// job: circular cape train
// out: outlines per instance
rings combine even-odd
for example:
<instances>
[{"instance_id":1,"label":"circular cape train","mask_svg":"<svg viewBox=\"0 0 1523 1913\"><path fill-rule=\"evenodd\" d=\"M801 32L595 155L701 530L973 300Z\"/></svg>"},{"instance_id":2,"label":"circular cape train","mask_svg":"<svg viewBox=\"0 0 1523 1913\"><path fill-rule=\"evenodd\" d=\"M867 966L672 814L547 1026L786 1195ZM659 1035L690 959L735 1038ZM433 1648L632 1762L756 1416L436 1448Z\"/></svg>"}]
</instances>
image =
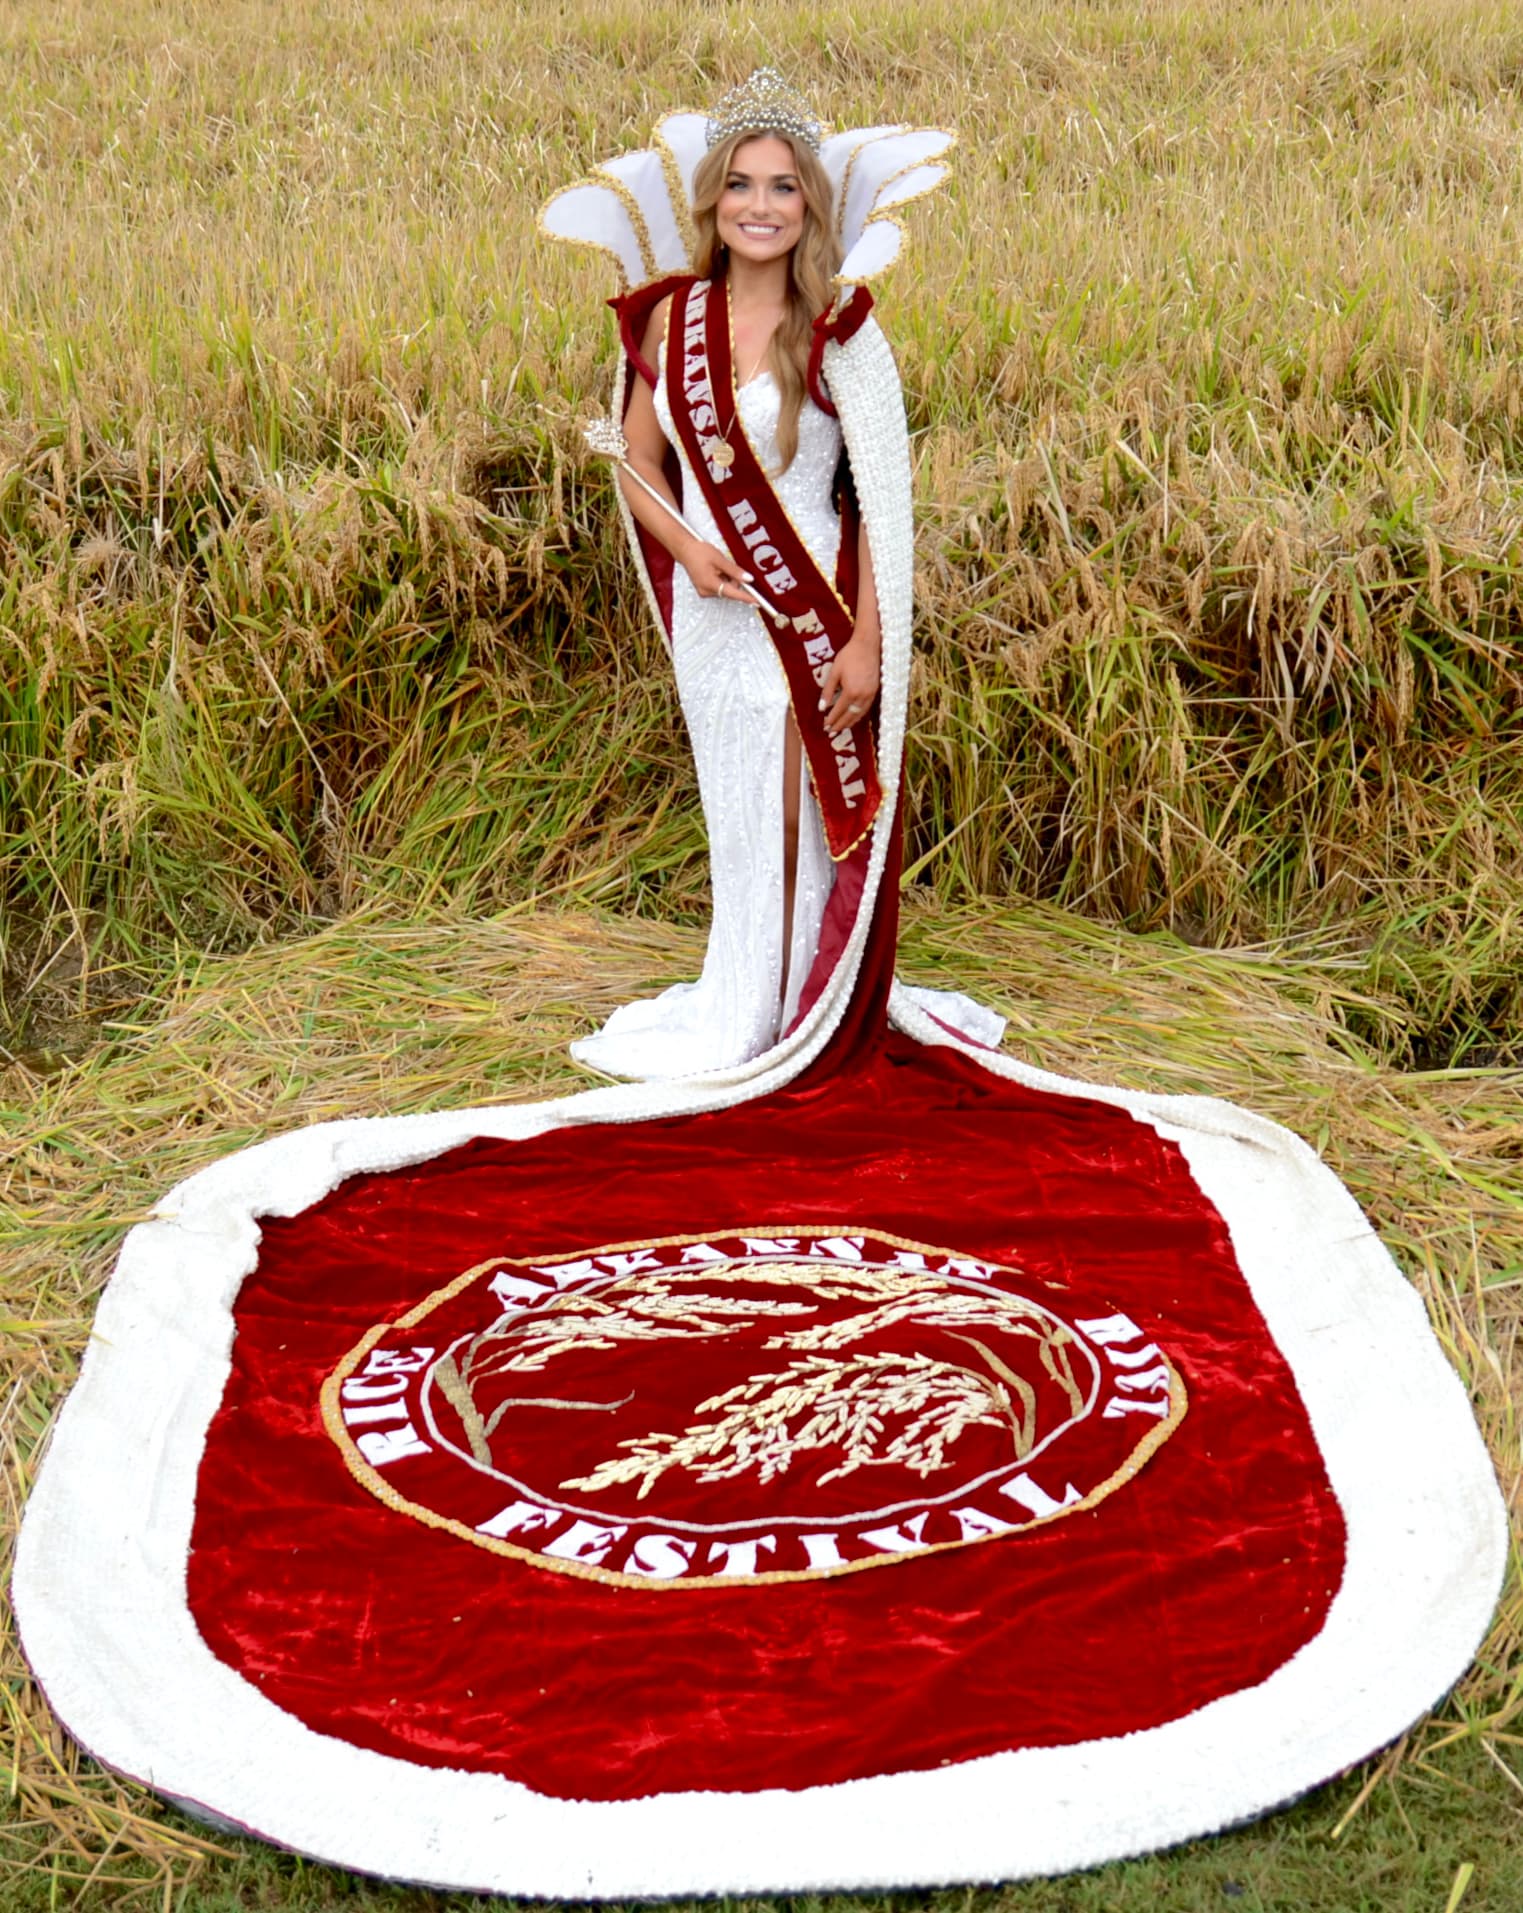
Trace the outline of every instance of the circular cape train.
<instances>
[{"instance_id":1,"label":"circular cape train","mask_svg":"<svg viewBox=\"0 0 1523 1913\"><path fill-rule=\"evenodd\" d=\"M900 778L910 637L909 447L892 356L859 297L820 351L871 548L885 639L876 823L840 866L806 1002L780 1041L744 1067L522 1106L321 1125L231 1156L180 1185L127 1239L26 1517L14 1583L25 1650L62 1721L97 1758L208 1815L338 1864L430 1883L573 1899L1005 1879L1084 1866L1240 1822L1337 1773L1399 1734L1463 1672L1493 1611L1507 1541L1499 1492L1464 1397L1411 1291L1334 1175L1293 1135L1230 1105L1064 1081L980 1047L893 983ZM552 202L546 227L613 252L636 291L687 269L684 208L703 120L677 114L637 153ZM842 209L848 283L882 269L899 245L887 208L935 183L946 135L878 127L825 142Z\"/></svg>"}]
</instances>

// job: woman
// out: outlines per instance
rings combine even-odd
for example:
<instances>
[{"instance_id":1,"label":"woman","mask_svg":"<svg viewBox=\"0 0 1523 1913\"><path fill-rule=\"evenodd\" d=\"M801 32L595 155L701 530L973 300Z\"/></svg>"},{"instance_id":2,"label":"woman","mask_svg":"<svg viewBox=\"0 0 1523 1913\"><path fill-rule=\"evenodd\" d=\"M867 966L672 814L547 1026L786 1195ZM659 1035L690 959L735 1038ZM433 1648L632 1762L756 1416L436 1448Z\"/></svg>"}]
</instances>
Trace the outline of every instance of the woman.
<instances>
[{"instance_id":1,"label":"woman","mask_svg":"<svg viewBox=\"0 0 1523 1913\"><path fill-rule=\"evenodd\" d=\"M1285 1131L1226 1104L1063 1080L957 1039L892 984L899 776L910 637L909 449L892 359L859 294L816 315L798 397L812 225L825 222L804 116L755 88L717 137L693 114L556 202L546 223L615 253L629 280L616 404L634 455L625 507L652 602L671 636L715 845L716 934L701 983L620 1016L586 1051L603 1067L689 1073L543 1102L314 1125L207 1166L130 1236L27 1514L13 1588L29 1664L85 1748L173 1797L295 1848L391 1877L572 1900L980 1881L1096 1864L1246 1819L1390 1743L1458 1675L1486 1627L1507 1556L1506 1516L1465 1399L1412 1293L1327 1167ZM870 128L820 143L847 285L892 259L898 232L871 215L935 179L939 135ZM712 235L707 278L694 272L688 186L710 150ZM787 780L797 798L797 881L786 943ZM828 514L835 445L834 406L853 482Z\"/></svg>"},{"instance_id":2,"label":"woman","mask_svg":"<svg viewBox=\"0 0 1523 1913\"><path fill-rule=\"evenodd\" d=\"M671 647L678 690L691 737L710 843L714 919L701 978L618 1010L600 1032L571 1046L575 1058L614 1076L669 1078L745 1066L768 1052L822 994L861 896L860 875L837 887L838 867L864 858L876 819L893 828L895 805L883 801L875 709L882 669L881 626L869 527L858 520L851 468L825 371L826 347L840 347L865 325L870 299L838 285L848 207L833 192L817 120L776 75L764 71L724 98L703 126L704 149L691 174L691 271L652 278L618 302L626 353L622 497ZM865 228L863 184L911 175L918 191L942 175L926 162L946 136L872 128L832 154L844 180L857 179L857 223ZM999 1020L964 1000L936 997L938 1014L985 1041L998 1041ZM591 186L558 197L585 221ZM646 202L640 238L648 248L660 208ZM657 133L680 141L683 129L670 121Z\"/></svg>"}]
</instances>

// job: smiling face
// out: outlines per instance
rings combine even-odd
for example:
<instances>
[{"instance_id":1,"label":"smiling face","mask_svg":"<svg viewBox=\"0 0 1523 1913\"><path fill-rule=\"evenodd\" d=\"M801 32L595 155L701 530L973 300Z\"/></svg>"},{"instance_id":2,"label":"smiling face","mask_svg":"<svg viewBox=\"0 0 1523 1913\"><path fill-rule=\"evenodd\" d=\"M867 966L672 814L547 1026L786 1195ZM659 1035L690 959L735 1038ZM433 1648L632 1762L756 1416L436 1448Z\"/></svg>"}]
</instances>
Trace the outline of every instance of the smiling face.
<instances>
[{"instance_id":1,"label":"smiling face","mask_svg":"<svg viewBox=\"0 0 1523 1913\"><path fill-rule=\"evenodd\" d=\"M805 197L792 148L778 137L767 135L746 140L736 148L715 207L718 238L735 255L760 264L790 254L802 235L806 208Z\"/></svg>"}]
</instances>

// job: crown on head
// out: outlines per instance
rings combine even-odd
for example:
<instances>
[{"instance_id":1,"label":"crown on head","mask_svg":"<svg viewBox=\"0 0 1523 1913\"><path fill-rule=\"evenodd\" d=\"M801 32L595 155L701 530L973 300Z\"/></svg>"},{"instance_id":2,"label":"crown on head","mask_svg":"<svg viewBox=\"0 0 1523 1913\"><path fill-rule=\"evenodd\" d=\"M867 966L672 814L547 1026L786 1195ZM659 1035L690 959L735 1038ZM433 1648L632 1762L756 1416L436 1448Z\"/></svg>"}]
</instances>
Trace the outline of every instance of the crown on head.
<instances>
[{"instance_id":1,"label":"crown on head","mask_svg":"<svg viewBox=\"0 0 1523 1913\"><path fill-rule=\"evenodd\" d=\"M824 126L801 95L774 69L765 66L754 71L749 78L726 93L713 108L706 122L706 144L710 150L735 133L778 133L802 142L818 155Z\"/></svg>"}]
</instances>

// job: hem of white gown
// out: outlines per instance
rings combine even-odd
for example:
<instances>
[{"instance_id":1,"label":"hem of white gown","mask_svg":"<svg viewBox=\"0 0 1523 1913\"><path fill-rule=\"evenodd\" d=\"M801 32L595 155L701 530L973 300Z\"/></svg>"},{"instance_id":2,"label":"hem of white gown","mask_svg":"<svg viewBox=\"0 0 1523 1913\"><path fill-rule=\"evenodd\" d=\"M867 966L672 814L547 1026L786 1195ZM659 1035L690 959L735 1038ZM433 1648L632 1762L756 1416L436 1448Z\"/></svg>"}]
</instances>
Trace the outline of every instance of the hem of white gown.
<instances>
[{"instance_id":1,"label":"hem of white gown","mask_svg":"<svg viewBox=\"0 0 1523 1913\"><path fill-rule=\"evenodd\" d=\"M607 1078L640 1081L663 1081L684 1079L747 1064L773 1047L777 1039L775 1031L749 1042L721 1042L717 1028L705 1021L701 982L678 984L654 997L621 1005L596 1032L571 1042L568 1051L575 1061Z\"/></svg>"},{"instance_id":2,"label":"hem of white gown","mask_svg":"<svg viewBox=\"0 0 1523 1913\"><path fill-rule=\"evenodd\" d=\"M919 1009L967 1040L989 1049L999 1049L1007 1026L1006 1019L995 1011L962 993L900 983L896 981L896 989L911 1000Z\"/></svg>"},{"instance_id":3,"label":"hem of white gown","mask_svg":"<svg viewBox=\"0 0 1523 1913\"><path fill-rule=\"evenodd\" d=\"M661 1081L679 1080L750 1064L777 1044L778 1034L753 1045L723 1049L715 1043L713 1032L700 1028L674 1028L668 1019L697 985L679 985L657 997L621 1006L600 1030L569 1044L569 1055L579 1064L612 1080ZM999 1048L1007 1023L1001 1015L962 993L896 983L896 989L917 1008L963 1039L990 1050Z\"/></svg>"}]
</instances>

